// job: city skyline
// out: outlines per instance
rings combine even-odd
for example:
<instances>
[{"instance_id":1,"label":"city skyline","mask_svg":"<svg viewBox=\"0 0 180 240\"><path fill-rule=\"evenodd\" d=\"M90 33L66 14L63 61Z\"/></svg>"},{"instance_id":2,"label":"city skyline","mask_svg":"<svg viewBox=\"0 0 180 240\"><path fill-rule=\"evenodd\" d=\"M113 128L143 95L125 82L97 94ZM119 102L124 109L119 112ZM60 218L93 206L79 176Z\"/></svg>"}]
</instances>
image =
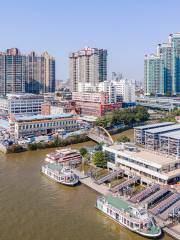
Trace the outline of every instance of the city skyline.
<instances>
[{"instance_id":1,"label":"city skyline","mask_svg":"<svg viewBox=\"0 0 180 240\"><path fill-rule=\"evenodd\" d=\"M31 52L33 50L39 53L46 50L54 56L57 62L57 79L67 80L68 76L68 57L70 52L73 52L86 46L98 48L103 48L108 50L108 77L110 77L112 72L122 72L125 76L139 80L143 80L143 58L145 54L153 52L154 47L160 42L163 42L168 34L180 31L177 24L179 19L178 14L180 3L175 0L172 2L168 0L165 2L161 0L155 2L155 7L153 1L146 3L141 0L137 2L130 0L124 2L115 0L108 3L100 0L98 2L92 1L89 5L83 1L63 1L59 2L55 0L50 2L41 0L32 5L36 1L26 2L18 0L16 2L8 1L1 3L1 22L5 22L2 26L2 31L6 37L0 38L0 45L2 50L9 48L16 47L20 49L25 53ZM14 25L7 18L7 13L11 15ZM171 18L166 17L171 13ZM159 18L159 12L161 12L161 18ZM149 15L149 18L147 13L154 13ZM11 2L11 8L8 7ZM6 17L7 21L3 21Z\"/></svg>"}]
</instances>

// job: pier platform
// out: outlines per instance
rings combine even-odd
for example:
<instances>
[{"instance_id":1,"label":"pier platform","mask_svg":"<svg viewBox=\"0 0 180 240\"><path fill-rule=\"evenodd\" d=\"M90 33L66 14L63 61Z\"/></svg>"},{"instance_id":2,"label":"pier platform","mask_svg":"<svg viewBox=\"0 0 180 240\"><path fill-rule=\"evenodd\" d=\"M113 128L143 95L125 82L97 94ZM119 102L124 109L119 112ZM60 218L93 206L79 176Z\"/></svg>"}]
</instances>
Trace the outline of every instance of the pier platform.
<instances>
[{"instance_id":1,"label":"pier platform","mask_svg":"<svg viewBox=\"0 0 180 240\"><path fill-rule=\"evenodd\" d=\"M73 172L77 175L79 176L79 181L85 185L89 187L99 193L106 196L107 195L110 193L109 190L110 189L106 186L102 184L100 185L97 184L93 181L94 180L84 174L78 170L77 169L73 169Z\"/></svg>"},{"instance_id":2,"label":"pier platform","mask_svg":"<svg viewBox=\"0 0 180 240\"><path fill-rule=\"evenodd\" d=\"M175 239L179 240L180 238L180 222L178 225L171 227L165 227L163 230L169 235Z\"/></svg>"}]
</instances>

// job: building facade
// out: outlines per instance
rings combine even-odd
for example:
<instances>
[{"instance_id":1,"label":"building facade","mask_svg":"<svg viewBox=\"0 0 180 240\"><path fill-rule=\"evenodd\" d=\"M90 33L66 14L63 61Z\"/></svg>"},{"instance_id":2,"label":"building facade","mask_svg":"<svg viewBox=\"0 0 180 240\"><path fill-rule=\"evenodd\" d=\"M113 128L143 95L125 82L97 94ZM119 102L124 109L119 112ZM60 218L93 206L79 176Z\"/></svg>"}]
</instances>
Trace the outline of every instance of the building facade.
<instances>
[{"instance_id":1,"label":"building facade","mask_svg":"<svg viewBox=\"0 0 180 240\"><path fill-rule=\"evenodd\" d=\"M71 114L58 114L56 115L49 115L43 116L45 115L21 116L11 116L10 123L11 132L17 139L27 137L32 137L40 136L45 135L43 136L55 134L59 129L62 129L68 132L74 131L78 129L77 117L76 117Z\"/></svg>"},{"instance_id":2,"label":"building facade","mask_svg":"<svg viewBox=\"0 0 180 240\"><path fill-rule=\"evenodd\" d=\"M40 114L41 112L41 106L44 102L44 97L43 95L27 94L8 94L7 96L1 97L0 98L0 116L4 118L6 118L12 114L16 114L31 115Z\"/></svg>"},{"instance_id":3,"label":"building facade","mask_svg":"<svg viewBox=\"0 0 180 240\"><path fill-rule=\"evenodd\" d=\"M23 54L22 56L19 50L15 48L11 49L7 49L6 53L2 52L0 54L0 95L5 95L8 93L21 93L25 92L26 72L26 58Z\"/></svg>"},{"instance_id":4,"label":"building facade","mask_svg":"<svg viewBox=\"0 0 180 240\"><path fill-rule=\"evenodd\" d=\"M26 56L21 54L17 48L13 48L8 50L5 52L1 52L0 55L0 95L24 93L34 93L36 94L50 92L55 92L55 62L54 58L50 56L47 52L40 56L37 55L33 52Z\"/></svg>"},{"instance_id":5,"label":"building facade","mask_svg":"<svg viewBox=\"0 0 180 240\"><path fill-rule=\"evenodd\" d=\"M79 90L78 84L80 83L82 89L85 84L89 83L93 86L96 86L99 82L106 81L107 79L107 50L103 49L93 48L85 48L77 52L71 53L69 57L70 61L70 81L72 85L72 91L76 92L80 91Z\"/></svg>"},{"instance_id":6,"label":"building facade","mask_svg":"<svg viewBox=\"0 0 180 240\"><path fill-rule=\"evenodd\" d=\"M75 100L76 107L80 112L81 115L85 115L97 117L103 116L106 112L111 111L115 109L120 109L122 106L122 102L110 103L108 94L105 92L73 92L72 94L72 98L74 102Z\"/></svg>"},{"instance_id":7,"label":"building facade","mask_svg":"<svg viewBox=\"0 0 180 240\"><path fill-rule=\"evenodd\" d=\"M176 157L172 158L162 154L157 154L152 151L147 151L146 149L133 146L133 147L126 144L115 144L111 146L104 146L103 149L106 154L108 158L107 167L113 169L120 169L124 170L124 174L130 176L136 176L140 177L141 183L150 184L154 183L165 184L170 184L179 181L180 177L180 165L179 161Z\"/></svg>"},{"instance_id":8,"label":"building facade","mask_svg":"<svg viewBox=\"0 0 180 240\"><path fill-rule=\"evenodd\" d=\"M169 35L168 42L166 43L160 44L158 45L156 54L146 55L144 61L144 74L145 90L146 94L150 95L151 94L156 94L158 93L167 95L175 95L180 93L180 67L179 69L180 61L180 33L174 33Z\"/></svg>"}]
</instances>

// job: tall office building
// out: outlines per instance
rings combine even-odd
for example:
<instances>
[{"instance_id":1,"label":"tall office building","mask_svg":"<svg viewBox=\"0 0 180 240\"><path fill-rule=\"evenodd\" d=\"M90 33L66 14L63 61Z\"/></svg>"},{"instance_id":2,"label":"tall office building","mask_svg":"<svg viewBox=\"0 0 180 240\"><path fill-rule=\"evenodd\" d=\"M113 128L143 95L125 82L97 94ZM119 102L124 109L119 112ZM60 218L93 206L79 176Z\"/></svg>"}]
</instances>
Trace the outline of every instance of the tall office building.
<instances>
[{"instance_id":1,"label":"tall office building","mask_svg":"<svg viewBox=\"0 0 180 240\"><path fill-rule=\"evenodd\" d=\"M79 88L83 89L83 85L85 88L85 85L90 84L91 86L95 86L99 84L99 82L106 81L107 79L107 50L94 48L85 48L75 53L71 53L69 57L70 59L70 79L72 86L72 91L77 92L79 91Z\"/></svg>"},{"instance_id":2,"label":"tall office building","mask_svg":"<svg viewBox=\"0 0 180 240\"><path fill-rule=\"evenodd\" d=\"M169 35L168 41L167 43L159 44L157 48L157 52L156 54L146 55L144 61L144 74L145 86L145 90L147 94L154 94L158 93L165 94L180 94L180 33L174 33Z\"/></svg>"},{"instance_id":3,"label":"tall office building","mask_svg":"<svg viewBox=\"0 0 180 240\"><path fill-rule=\"evenodd\" d=\"M26 56L21 54L17 48L9 49L5 52L0 53L0 95L5 95L9 93L34 93L36 94L50 92L55 92L55 61L53 57L51 57L46 51L43 55L39 56L34 52L33 52Z\"/></svg>"}]
</instances>

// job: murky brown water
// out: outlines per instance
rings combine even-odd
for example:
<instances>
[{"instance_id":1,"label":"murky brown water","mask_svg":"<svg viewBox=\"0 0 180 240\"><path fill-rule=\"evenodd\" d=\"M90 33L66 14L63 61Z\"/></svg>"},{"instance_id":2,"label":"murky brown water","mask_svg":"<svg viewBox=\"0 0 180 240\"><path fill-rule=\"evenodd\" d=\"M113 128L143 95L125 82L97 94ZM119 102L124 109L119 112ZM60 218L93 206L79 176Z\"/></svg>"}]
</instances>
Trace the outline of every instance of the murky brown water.
<instances>
[{"instance_id":1,"label":"murky brown water","mask_svg":"<svg viewBox=\"0 0 180 240\"><path fill-rule=\"evenodd\" d=\"M48 179L40 173L41 165L47 152L54 151L51 149L32 152L27 152L19 154L6 155L0 154L0 240L115 240L119 239L124 240L135 240L143 238L119 226L107 217L103 215L94 208L97 193L82 185L72 188L60 185L53 182ZM85 143L72 146L77 147L93 145L93 142ZM161 239L169 240L172 238L165 236Z\"/></svg>"}]
</instances>

